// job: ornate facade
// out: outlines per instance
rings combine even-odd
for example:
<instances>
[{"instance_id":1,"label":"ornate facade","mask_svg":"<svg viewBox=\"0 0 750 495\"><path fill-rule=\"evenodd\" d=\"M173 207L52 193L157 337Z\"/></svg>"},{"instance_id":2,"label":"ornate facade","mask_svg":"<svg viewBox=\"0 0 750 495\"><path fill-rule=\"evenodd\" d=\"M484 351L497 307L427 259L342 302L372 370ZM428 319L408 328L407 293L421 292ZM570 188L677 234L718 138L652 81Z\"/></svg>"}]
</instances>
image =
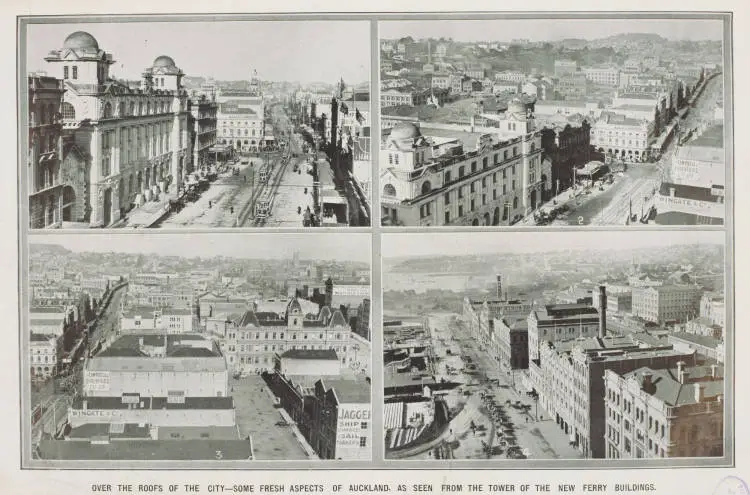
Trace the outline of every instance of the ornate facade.
<instances>
[{"instance_id":1,"label":"ornate facade","mask_svg":"<svg viewBox=\"0 0 750 495\"><path fill-rule=\"evenodd\" d=\"M70 199L71 188L62 182L61 167L63 163L61 152L62 123L60 109L64 90L61 82L55 78L35 75L28 78L29 139L28 162L28 184L30 228L42 228L55 226L65 218L71 216L70 207L63 199Z\"/></svg>"},{"instance_id":2,"label":"ornate facade","mask_svg":"<svg viewBox=\"0 0 750 495\"><path fill-rule=\"evenodd\" d=\"M95 227L106 226L118 221L125 212L164 193L176 192L180 188L184 175L192 169L189 140L187 94L181 83L183 73L169 56L160 56L142 73L141 88L133 88L109 76L109 68L114 62L112 55L101 49L93 35L79 31L68 36L61 49L50 52L45 59L49 64L51 74L62 82L65 92L61 108L63 129L71 138L68 145L74 154L70 161L86 171L85 189L75 191L76 197L83 197L83 206L77 211L75 221L83 221Z\"/></svg>"}]
</instances>

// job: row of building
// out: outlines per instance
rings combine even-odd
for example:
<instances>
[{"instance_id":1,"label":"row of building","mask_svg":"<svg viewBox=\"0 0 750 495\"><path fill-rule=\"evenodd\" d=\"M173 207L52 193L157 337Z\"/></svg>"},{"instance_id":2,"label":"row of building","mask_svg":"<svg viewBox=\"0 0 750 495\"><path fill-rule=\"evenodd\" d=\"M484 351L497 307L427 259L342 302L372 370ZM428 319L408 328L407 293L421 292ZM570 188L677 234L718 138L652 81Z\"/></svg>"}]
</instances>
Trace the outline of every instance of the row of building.
<instances>
[{"instance_id":1,"label":"row of building","mask_svg":"<svg viewBox=\"0 0 750 495\"><path fill-rule=\"evenodd\" d=\"M501 279L498 275L498 298L485 301L464 300L464 316L471 333L487 350L501 369L512 375L526 392L534 396L540 406L587 458L647 458L721 456L723 452L723 352L716 352L723 345L719 339L698 338L678 331L646 331L643 322L626 332L618 322L616 334L608 333L608 325L616 322L606 315L610 310L641 312L641 318L662 324L679 314L686 316L699 308L719 320L720 305L715 296L702 297L698 288L661 285L633 288L631 297L604 285L576 303L534 305L527 301L510 299L501 292Z\"/></svg>"}]
</instances>

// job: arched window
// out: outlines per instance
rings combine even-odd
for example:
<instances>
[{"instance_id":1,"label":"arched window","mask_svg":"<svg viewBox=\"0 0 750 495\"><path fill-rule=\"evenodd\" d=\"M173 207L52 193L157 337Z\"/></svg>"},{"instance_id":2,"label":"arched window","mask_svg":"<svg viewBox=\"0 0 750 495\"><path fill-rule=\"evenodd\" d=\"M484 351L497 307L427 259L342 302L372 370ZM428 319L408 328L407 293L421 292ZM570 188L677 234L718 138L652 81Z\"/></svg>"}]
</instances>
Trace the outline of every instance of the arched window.
<instances>
[{"instance_id":1,"label":"arched window","mask_svg":"<svg viewBox=\"0 0 750 495\"><path fill-rule=\"evenodd\" d=\"M431 184L429 181L425 181L422 185L421 190L421 194L428 194L431 190Z\"/></svg>"},{"instance_id":2,"label":"arched window","mask_svg":"<svg viewBox=\"0 0 750 495\"><path fill-rule=\"evenodd\" d=\"M120 117L124 117L125 116L126 108L124 101L119 104L119 115Z\"/></svg>"},{"instance_id":3,"label":"arched window","mask_svg":"<svg viewBox=\"0 0 750 495\"><path fill-rule=\"evenodd\" d=\"M112 107L111 103L107 102L104 106L103 111L103 118L108 119L108 118L112 118Z\"/></svg>"},{"instance_id":4,"label":"arched window","mask_svg":"<svg viewBox=\"0 0 750 495\"><path fill-rule=\"evenodd\" d=\"M62 115L64 120L75 120L76 116L75 108L71 103L67 102L62 102Z\"/></svg>"},{"instance_id":5,"label":"arched window","mask_svg":"<svg viewBox=\"0 0 750 495\"><path fill-rule=\"evenodd\" d=\"M144 115L143 110L144 112L144 107L143 102L139 102L138 113L140 115Z\"/></svg>"},{"instance_id":6,"label":"arched window","mask_svg":"<svg viewBox=\"0 0 750 495\"><path fill-rule=\"evenodd\" d=\"M383 191L383 195L386 196L396 196L396 190L394 186L390 184L386 184L384 187Z\"/></svg>"},{"instance_id":7,"label":"arched window","mask_svg":"<svg viewBox=\"0 0 750 495\"><path fill-rule=\"evenodd\" d=\"M133 102L131 102L129 106L129 115L131 116L135 115L135 103Z\"/></svg>"},{"instance_id":8,"label":"arched window","mask_svg":"<svg viewBox=\"0 0 750 495\"><path fill-rule=\"evenodd\" d=\"M515 197L513 201L513 209L517 209L518 207L518 197Z\"/></svg>"},{"instance_id":9,"label":"arched window","mask_svg":"<svg viewBox=\"0 0 750 495\"><path fill-rule=\"evenodd\" d=\"M151 114L151 103L149 102L147 102L146 109L146 114Z\"/></svg>"}]
</instances>

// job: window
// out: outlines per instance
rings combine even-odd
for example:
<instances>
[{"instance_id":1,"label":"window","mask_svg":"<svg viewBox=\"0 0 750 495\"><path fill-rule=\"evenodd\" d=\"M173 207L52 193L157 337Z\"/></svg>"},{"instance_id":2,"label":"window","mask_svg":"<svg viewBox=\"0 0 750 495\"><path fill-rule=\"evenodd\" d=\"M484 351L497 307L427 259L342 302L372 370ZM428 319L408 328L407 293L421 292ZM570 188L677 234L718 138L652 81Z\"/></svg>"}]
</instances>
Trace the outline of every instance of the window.
<instances>
[{"instance_id":1,"label":"window","mask_svg":"<svg viewBox=\"0 0 750 495\"><path fill-rule=\"evenodd\" d=\"M477 162L475 161L471 163L471 171L472 173L476 172L477 166Z\"/></svg>"},{"instance_id":2,"label":"window","mask_svg":"<svg viewBox=\"0 0 750 495\"><path fill-rule=\"evenodd\" d=\"M450 183L451 179L451 175L450 171L446 171L445 173L444 182L445 184Z\"/></svg>"},{"instance_id":3,"label":"window","mask_svg":"<svg viewBox=\"0 0 750 495\"><path fill-rule=\"evenodd\" d=\"M460 178L464 177L465 173L465 168L464 166L460 166L459 169L459 178Z\"/></svg>"},{"instance_id":4,"label":"window","mask_svg":"<svg viewBox=\"0 0 750 495\"><path fill-rule=\"evenodd\" d=\"M488 166L488 158L486 157L484 157L482 161L483 165L483 169L486 169Z\"/></svg>"},{"instance_id":5,"label":"window","mask_svg":"<svg viewBox=\"0 0 750 495\"><path fill-rule=\"evenodd\" d=\"M367 443L367 437L360 437L360 441L359 443L360 447L366 447Z\"/></svg>"},{"instance_id":6,"label":"window","mask_svg":"<svg viewBox=\"0 0 750 495\"><path fill-rule=\"evenodd\" d=\"M460 186L458 189L458 199L463 199L464 196L463 191L463 186Z\"/></svg>"},{"instance_id":7,"label":"window","mask_svg":"<svg viewBox=\"0 0 750 495\"><path fill-rule=\"evenodd\" d=\"M475 191L475 184L473 181L470 185L470 193L474 193Z\"/></svg>"},{"instance_id":8,"label":"window","mask_svg":"<svg viewBox=\"0 0 750 495\"><path fill-rule=\"evenodd\" d=\"M74 79L74 80L78 78L78 68L77 66L73 66L72 69L72 79Z\"/></svg>"},{"instance_id":9,"label":"window","mask_svg":"<svg viewBox=\"0 0 750 495\"><path fill-rule=\"evenodd\" d=\"M458 216L461 217L464 215L463 205L459 205L458 210Z\"/></svg>"},{"instance_id":10,"label":"window","mask_svg":"<svg viewBox=\"0 0 750 495\"><path fill-rule=\"evenodd\" d=\"M444 196L444 201L445 205L449 205L450 203L450 195L449 193L445 193Z\"/></svg>"},{"instance_id":11,"label":"window","mask_svg":"<svg viewBox=\"0 0 750 495\"><path fill-rule=\"evenodd\" d=\"M68 120L75 120L76 116L75 109L71 103L67 102L62 102L62 113L63 119Z\"/></svg>"},{"instance_id":12,"label":"window","mask_svg":"<svg viewBox=\"0 0 750 495\"><path fill-rule=\"evenodd\" d=\"M450 213L449 211L445 211L444 216L444 222L445 224L449 224L450 222Z\"/></svg>"},{"instance_id":13,"label":"window","mask_svg":"<svg viewBox=\"0 0 750 495\"><path fill-rule=\"evenodd\" d=\"M63 79L68 79L69 77L69 68L68 66L64 66L63 69Z\"/></svg>"}]
</instances>

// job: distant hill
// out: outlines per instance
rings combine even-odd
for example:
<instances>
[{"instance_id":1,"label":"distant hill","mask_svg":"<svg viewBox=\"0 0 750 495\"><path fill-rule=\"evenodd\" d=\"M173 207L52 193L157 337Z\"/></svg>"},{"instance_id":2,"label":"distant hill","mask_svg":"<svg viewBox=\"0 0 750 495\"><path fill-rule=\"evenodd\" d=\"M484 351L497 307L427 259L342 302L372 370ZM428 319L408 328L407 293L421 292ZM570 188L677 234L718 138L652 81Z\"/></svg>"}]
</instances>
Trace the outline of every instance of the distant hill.
<instances>
[{"instance_id":1,"label":"distant hill","mask_svg":"<svg viewBox=\"0 0 750 495\"><path fill-rule=\"evenodd\" d=\"M33 243L33 242L29 244L30 254L44 254L59 255L68 254L72 252L64 247L60 245L55 244Z\"/></svg>"}]
</instances>

